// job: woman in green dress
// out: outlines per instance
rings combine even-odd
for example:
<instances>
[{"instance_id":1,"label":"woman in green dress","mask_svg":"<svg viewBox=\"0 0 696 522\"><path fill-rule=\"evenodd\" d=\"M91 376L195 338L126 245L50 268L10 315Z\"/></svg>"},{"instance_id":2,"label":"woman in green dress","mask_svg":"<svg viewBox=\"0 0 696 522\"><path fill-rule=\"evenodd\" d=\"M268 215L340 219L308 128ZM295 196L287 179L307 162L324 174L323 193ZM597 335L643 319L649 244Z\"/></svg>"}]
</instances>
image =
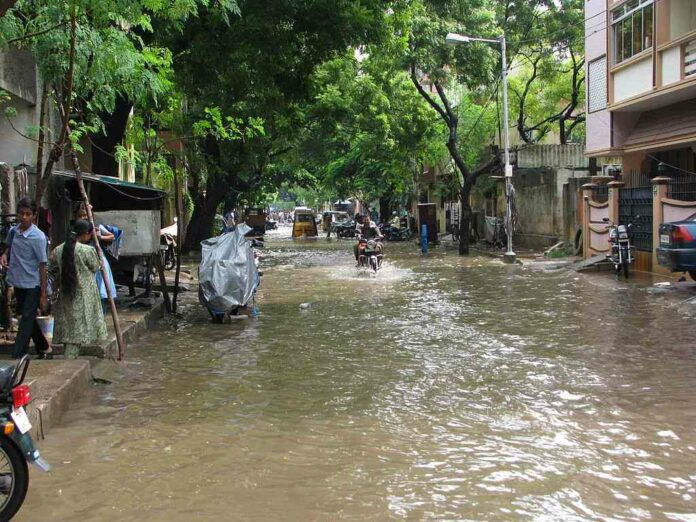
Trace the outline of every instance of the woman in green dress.
<instances>
[{"instance_id":1,"label":"woman in green dress","mask_svg":"<svg viewBox=\"0 0 696 522\"><path fill-rule=\"evenodd\" d=\"M54 250L51 257L52 273L56 274L55 280L59 291L54 310L55 319L54 342L65 344L65 358L77 358L81 345L93 344L107 338L107 330L98 289L94 275L101 267L100 261L95 249L87 245L92 236L92 224L83 220L77 220L73 225L72 230L66 241Z\"/></svg>"}]
</instances>

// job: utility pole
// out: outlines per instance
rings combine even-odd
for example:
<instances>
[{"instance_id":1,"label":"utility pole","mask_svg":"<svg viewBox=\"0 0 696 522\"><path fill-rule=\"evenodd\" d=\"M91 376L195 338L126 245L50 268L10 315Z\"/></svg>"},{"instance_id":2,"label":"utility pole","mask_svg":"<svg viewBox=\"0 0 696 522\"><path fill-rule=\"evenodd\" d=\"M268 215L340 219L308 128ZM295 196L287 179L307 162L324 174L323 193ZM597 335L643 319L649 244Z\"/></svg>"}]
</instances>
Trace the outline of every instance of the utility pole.
<instances>
[{"instance_id":1,"label":"utility pole","mask_svg":"<svg viewBox=\"0 0 696 522\"><path fill-rule=\"evenodd\" d=\"M470 37L454 33L448 33L446 37L446 43L455 45L467 43L474 41L489 43L494 43L500 45L502 57L502 75L504 130L504 165L505 172L507 212L506 220L507 250L504 256L505 261L509 263L514 263L517 258L512 246L513 226L513 211L512 206L514 195L514 188L512 184L513 169L510 160L509 119L508 94L507 67L507 59L506 38L504 34L497 39L491 39Z\"/></svg>"}]
</instances>

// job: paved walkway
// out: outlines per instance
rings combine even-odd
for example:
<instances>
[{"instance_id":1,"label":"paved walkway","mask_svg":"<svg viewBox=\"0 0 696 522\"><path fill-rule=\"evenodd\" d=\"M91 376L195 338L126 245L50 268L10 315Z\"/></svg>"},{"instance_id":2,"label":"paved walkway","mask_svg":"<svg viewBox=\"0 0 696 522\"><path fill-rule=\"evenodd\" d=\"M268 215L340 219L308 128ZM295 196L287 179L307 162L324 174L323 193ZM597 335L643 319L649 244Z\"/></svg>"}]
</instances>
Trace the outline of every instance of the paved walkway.
<instances>
[{"instance_id":1,"label":"paved walkway","mask_svg":"<svg viewBox=\"0 0 696 522\"><path fill-rule=\"evenodd\" d=\"M63 415L75 401L84 396L94 384L92 373L92 365L104 358L111 356L115 357L118 353L116 337L113 331L113 324L110 315L107 319L110 337L98 345L83 348L81 355L90 357L73 360L62 359L63 348L59 345L54 346L55 359L47 361L32 359L25 382L31 386L32 401L26 409L32 424L32 435L39 440L43 439L48 431L59 422ZM119 310L119 317L126 348L126 357L128 344L137 338L152 324L160 319L163 313L163 303L160 298L151 308L131 309ZM1 357L8 360L11 344L0 347L2 353Z\"/></svg>"}]
</instances>

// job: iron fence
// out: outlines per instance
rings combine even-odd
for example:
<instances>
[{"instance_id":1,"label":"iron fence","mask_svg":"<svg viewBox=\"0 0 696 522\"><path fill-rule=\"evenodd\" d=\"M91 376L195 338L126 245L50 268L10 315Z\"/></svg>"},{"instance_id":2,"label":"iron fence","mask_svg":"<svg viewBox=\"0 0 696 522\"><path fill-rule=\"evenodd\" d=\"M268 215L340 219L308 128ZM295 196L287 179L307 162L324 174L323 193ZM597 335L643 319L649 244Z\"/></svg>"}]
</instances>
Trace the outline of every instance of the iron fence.
<instances>
[{"instance_id":1,"label":"iron fence","mask_svg":"<svg viewBox=\"0 0 696 522\"><path fill-rule=\"evenodd\" d=\"M633 224L633 243L637 250L649 252L653 251L653 232L652 228L653 222L653 191L652 186L642 186L644 187L621 188L619 194L619 223L624 225Z\"/></svg>"},{"instance_id":2,"label":"iron fence","mask_svg":"<svg viewBox=\"0 0 696 522\"><path fill-rule=\"evenodd\" d=\"M669 176L671 178L668 187L668 197L678 200L687 201L696 201L696 175L684 173L670 173Z\"/></svg>"}]
</instances>

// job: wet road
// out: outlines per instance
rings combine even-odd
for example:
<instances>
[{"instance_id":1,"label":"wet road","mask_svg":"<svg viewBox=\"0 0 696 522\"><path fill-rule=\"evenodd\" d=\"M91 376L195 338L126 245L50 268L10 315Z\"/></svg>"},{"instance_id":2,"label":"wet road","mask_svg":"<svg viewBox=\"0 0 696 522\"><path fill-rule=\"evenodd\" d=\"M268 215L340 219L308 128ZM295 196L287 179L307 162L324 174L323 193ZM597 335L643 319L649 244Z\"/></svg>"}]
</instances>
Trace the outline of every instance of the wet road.
<instances>
[{"instance_id":1,"label":"wet road","mask_svg":"<svg viewBox=\"0 0 696 522\"><path fill-rule=\"evenodd\" d=\"M688 309L675 308L643 285L531 266L508 266L487 258L458 258L454 252L435 252L423 259L411 245L389 245L387 267L375 277L356 274L348 243L274 241L268 245L260 300L261 318L214 326L196 303L185 305L183 318L166 323L130 349L121 375L113 385L97 385L94 396L80 402L41 445L45 455L56 467L50 475L32 474L30 493L18 520L146 520L176 522L194 520L377 520L400 519L514 520L696 520L696 324Z\"/></svg>"}]
</instances>

